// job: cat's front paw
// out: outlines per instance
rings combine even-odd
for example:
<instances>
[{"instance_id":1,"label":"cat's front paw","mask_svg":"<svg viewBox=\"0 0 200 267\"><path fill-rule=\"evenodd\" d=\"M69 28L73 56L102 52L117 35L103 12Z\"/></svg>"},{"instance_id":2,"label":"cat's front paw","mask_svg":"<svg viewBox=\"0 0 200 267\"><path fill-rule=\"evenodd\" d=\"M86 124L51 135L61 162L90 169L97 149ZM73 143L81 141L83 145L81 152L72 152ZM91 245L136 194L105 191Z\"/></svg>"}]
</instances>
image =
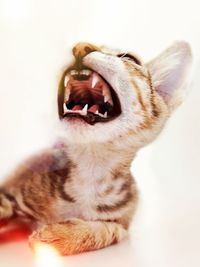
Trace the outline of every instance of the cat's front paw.
<instances>
[{"instance_id":1,"label":"cat's front paw","mask_svg":"<svg viewBox=\"0 0 200 267\"><path fill-rule=\"evenodd\" d=\"M35 231L32 234L29 238L29 242L31 247L33 250L36 248L37 244L42 244L42 243L46 244L51 245L62 255L69 255L78 253L82 252L82 249L90 236L90 232L85 230L83 226L84 224L81 220L77 219L72 219L63 223L51 224L46 225Z\"/></svg>"}]
</instances>

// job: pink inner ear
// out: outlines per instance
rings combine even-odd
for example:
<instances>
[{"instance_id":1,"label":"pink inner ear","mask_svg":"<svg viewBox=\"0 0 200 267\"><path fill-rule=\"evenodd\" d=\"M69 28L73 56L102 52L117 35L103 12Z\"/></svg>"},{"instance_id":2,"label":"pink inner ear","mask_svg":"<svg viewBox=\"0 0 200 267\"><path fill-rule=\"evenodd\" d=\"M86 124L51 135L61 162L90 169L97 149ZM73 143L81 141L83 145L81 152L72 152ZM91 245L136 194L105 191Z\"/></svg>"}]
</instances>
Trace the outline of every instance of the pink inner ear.
<instances>
[{"instance_id":1,"label":"pink inner ear","mask_svg":"<svg viewBox=\"0 0 200 267\"><path fill-rule=\"evenodd\" d=\"M184 42L177 42L172 46L165 51L158 57L149 64L151 70L152 68L152 74L153 80L156 86L156 89L161 96L166 100L164 101L169 101L172 96L176 90L183 88L187 81L189 69L191 64L191 58L192 60L191 52L190 48L188 44Z\"/></svg>"},{"instance_id":2,"label":"pink inner ear","mask_svg":"<svg viewBox=\"0 0 200 267\"><path fill-rule=\"evenodd\" d=\"M183 59L183 62L182 62L169 72L161 83L157 88L157 90L161 96L163 96L167 101L169 97L173 95L174 91L180 88L184 84L187 72L187 68L188 68Z\"/></svg>"}]
</instances>

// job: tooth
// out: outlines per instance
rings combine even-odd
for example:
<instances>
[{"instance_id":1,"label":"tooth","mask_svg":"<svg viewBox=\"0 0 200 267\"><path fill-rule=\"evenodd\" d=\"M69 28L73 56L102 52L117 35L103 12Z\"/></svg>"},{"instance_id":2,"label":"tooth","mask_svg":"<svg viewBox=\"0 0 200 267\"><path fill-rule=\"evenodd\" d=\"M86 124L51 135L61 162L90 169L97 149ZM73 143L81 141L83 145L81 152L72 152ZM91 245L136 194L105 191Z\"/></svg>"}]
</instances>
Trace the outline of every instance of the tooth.
<instances>
[{"instance_id":1,"label":"tooth","mask_svg":"<svg viewBox=\"0 0 200 267\"><path fill-rule=\"evenodd\" d=\"M87 115L88 105L87 103L82 110L81 113L83 115Z\"/></svg>"},{"instance_id":2,"label":"tooth","mask_svg":"<svg viewBox=\"0 0 200 267\"><path fill-rule=\"evenodd\" d=\"M104 115L100 113L98 114L100 117L104 117Z\"/></svg>"},{"instance_id":3,"label":"tooth","mask_svg":"<svg viewBox=\"0 0 200 267\"><path fill-rule=\"evenodd\" d=\"M103 118L107 118L107 111L106 111L103 116L105 117Z\"/></svg>"},{"instance_id":4,"label":"tooth","mask_svg":"<svg viewBox=\"0 0 200 267\"><path fill-rule=\"evenodd\" d=\"M69 80L69 76L66 75L64 81L64 86L66 87Z\"/></svg>"},{"instance_id":5,"label":"tooth","mask_svg":"<svg viewBox=\"0 0 200 267\"><path fill-rule=\"evenodd\" d=\"M85 70L83 70L81 71L80 72L81 75L85 75Z\"/></svg>"},{"instance_id":6,"label":"tooth","mask_svg":"<svg viewBox=\"0 0 200 267\"><path fill-rule=\"evenodd\" d=\"M71 70L70 73L73 77L73 75L78 75L78 71L74 70Z\"/></svg>"},{"instance_id":7,"label":"tooth","mask_svg":"<svg viewBox=\"0 0 200 267\"><path fill-rule=\"evenodd\" d=\"M90 87L94 88L99 79L98 80L98 76L95 74L93 74L92 81L92 86Z\"/></svg>"},{"instance_id":8,"label":"tooth","mask_svg":"<svg viewBox=\"0 0 200 267\"><path fill-rule=\"evenodd\" d=\"M66 88L68 90L65 90L64 100L66 103L69 99L70 94L70 90Z\"/></svg>"},{"instance_id":9,"label":"tooth","mask_svg":"<svg viewBox=\"0 0 200 267\"><path fill-rule=\"evenodd\" d=\"M91 70L85 70L85 75L90 75L91 74Z\"/></svg>"},{"instance_id":10,"label":"tooth","mask_svg":"<svg viewBox=\"0 0 200 267\"><path fill-rule=\"evenodd\" d=\"M113 104L114 106L113 101L111 98L107 101L113 106Z\"/></svg>"},{"instance_id":11,"label":"tooth","mask_svg":"<svg viewBox=\"0 0 200 267\"><path fill-rule=\"evenodd\" d=\"M68 111L68 110L65 103L63 105L64 113L65 115Z\"/></svg>"},{"instance_id":12,"label":"tooth","mask_svg":"<svg viewBox=\"0 0 200 267\"><path fill-rule=\"evenodd\" d=\"M104 88L102 92L102 93L104 97L104 102L109 102L113 107L113 102L110 92L106 89Z\"/></svg>"},{"instance_id":13,"label":"tooth","mask_svg":"<svg viewBox=\"0 0 200 267\"><path fill-rule=\"evenodd\" d=\"M92 72L90 70L84 69L86 70L82 70L80 73L83 75L89 76L88 75Z\"/></svg>"},{"instance_id":14,"label":"tooth","mask_svg":"<svg viewBox=\"0 0 200 267\"><path fill-rule=\"evenodd\" d=\"M99 115L99 111L98 110L94 113L97 115Z\"/></svg>"},{"instance_id":15,"label":"tooth","mask_svg":"<svg viewBox=\"0 0 200 267\"><path fill-rule=\"evenodd\" d=\"M109 95L107 96L111 97L111 95L109 89L105 88L103 88L102 92L103 96Z\"/></svg>"},{"instance_id":16,"label":"tooth","mask_svg":"<svg viewBox=\"0 0 200 267\"><path fill-rule=\"evenodd\" d=\"M109 95L105 95L104 97L104 101L105 103L109 101L110 98Z\"/></svg>"},{"instance_id":17,"label":"tooth","mask_svg":"<svg viewBox=\"0 0 200 267\"><path fill-rule=\"evenodd\" d=\"M103 93L104 97L104 101L105 103L108 102L113 106L113 101L111 97L107 94L104 95Z\"/></svg>"},{"instance_id":18,"label":"tooth","mask_svg":"<svg viewBox=\"0 0 200 267\"><path fill-rule=\"evenodd\" d=\"M74 75L75 73L74 69L73 71L72 69L70 72L71 75Z\"/></svg>"}]
</instances>

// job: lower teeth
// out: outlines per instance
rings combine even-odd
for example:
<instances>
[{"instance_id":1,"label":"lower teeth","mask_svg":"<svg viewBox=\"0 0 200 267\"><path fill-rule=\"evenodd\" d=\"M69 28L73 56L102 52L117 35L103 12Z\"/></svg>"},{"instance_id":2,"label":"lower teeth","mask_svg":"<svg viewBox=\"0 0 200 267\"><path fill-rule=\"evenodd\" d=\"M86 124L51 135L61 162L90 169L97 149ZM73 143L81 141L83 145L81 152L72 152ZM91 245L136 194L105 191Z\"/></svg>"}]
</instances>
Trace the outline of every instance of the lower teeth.
<instances>
[{"instance_id":1,"label":"lower teeth","mask_svg":"<svg viewBox=\"0 0 200 267\"><path fill-rule=\"evenodd\" d=\"M86 104L82 110L72 110L67 108L65 103L63 106L64 110L64 114L71 113L75 113L79 114L83 116L87 116L89 114L94 114L99 116L103 118L107 118L108 116L108 115L106 111L104 114L99 113L98 109L95 113L91 112L89 113L87 112L88 108L88 104Z\"/></svg>"}]
</instances>

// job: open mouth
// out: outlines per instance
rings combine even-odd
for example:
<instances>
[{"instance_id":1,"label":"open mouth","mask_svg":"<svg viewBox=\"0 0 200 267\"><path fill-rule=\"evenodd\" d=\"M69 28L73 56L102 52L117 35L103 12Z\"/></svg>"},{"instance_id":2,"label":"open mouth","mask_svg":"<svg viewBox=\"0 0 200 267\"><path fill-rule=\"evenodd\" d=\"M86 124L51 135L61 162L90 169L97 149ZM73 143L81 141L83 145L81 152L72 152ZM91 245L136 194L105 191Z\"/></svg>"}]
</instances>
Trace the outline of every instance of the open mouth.
<instances>
[{"instance_id":1,"label":"open mouth","mask_svg":"<svg viewBox=\"0 0 200 267\"><path fill-rule=\"evenodd\" d=\"M76 119L83 120L89 124L93 125L98 122L107 122L114 119L121 114L121 109L120 102L116 93L114 90L103 77L96 72L89 69L83 69L79 71L72 69L65 75L64 82L64 93L63 110L62 119L74 120Z\"/></svg>"}]
</instances>

